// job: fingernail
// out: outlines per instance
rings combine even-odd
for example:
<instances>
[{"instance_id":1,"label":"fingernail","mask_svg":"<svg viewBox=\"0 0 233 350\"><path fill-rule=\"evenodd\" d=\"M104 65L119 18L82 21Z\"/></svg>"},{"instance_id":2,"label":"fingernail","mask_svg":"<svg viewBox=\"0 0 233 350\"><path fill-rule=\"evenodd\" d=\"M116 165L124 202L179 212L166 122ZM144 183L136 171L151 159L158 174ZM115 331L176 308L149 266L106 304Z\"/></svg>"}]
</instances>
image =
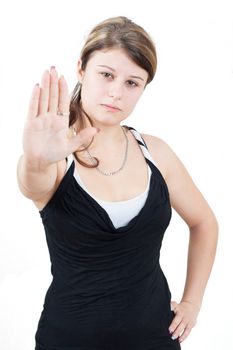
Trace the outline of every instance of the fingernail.
<instances>
[{"instance_id":1,"label":"fingernail","mask_svg":"<svg viewBox=\"0 0 233 350\"><path fill-rule=\"evenodd\" d=\"M51 66L51 68L49 69L54 70L55 68L55 66Z\"/></svg>"},{"instance_id":2,"label":"fingernail","mask_svg":"<svg viewBox=\"0 0 233 350\"><path fill-rule=\"evenodd\" d=\"M173 340L175 340L177 337L175 335L170 338Z\"/></svg>"}]
</instances>

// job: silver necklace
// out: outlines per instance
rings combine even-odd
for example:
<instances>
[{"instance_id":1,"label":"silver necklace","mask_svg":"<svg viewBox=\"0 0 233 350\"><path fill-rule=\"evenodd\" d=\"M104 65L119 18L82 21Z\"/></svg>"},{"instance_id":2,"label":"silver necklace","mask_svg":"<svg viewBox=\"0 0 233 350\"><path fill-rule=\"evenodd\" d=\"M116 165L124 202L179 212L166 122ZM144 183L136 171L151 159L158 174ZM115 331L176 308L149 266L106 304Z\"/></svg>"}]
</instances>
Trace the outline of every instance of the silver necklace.
<instances>
[{"instance_id":1,"label":"silver necklace","mask_svg":"<svg viewBox=\"0 0 233 350\"><path fill-rule=\"evenodd\" d=\"M103 175L107 176L111 176L114 175L123 169L125 165L127 159L128 149L128 139L125 131L123 127L121 127L125 136L126 142L126 146L124 158L123 162L121 166L118 170L111 172L105 172L99 168L99 166L98 165L95 169ZM95 165L96 165L96 161L90 153L88 149L86 149L86 151L90 158L91 162Z\"/></svg>"}]
</instances>

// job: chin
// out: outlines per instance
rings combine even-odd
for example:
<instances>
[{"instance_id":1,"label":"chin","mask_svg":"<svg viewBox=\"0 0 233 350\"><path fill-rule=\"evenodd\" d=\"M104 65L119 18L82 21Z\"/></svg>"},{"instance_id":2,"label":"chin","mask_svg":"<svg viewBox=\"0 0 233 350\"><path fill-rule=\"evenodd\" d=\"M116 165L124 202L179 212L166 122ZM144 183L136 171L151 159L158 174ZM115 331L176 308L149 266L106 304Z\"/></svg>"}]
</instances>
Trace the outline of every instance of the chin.
<instances>
[{"instance_id":1,"label":"chin","mask_svg":"<svg viewBox=\"0 0 233 350\"><path fill-rule=\"evenodd\" d=\"M101 116L96 115L94 116L89 115L90 117L90 118L94 124L97 123L97 124L110 125L114 125L119 124L122 120L126 119L121 117L121 119L118 115L117 117L113 115L109 114L108 115L106 114L105 116L101 115Z\"/></svg>"}]
</instances>

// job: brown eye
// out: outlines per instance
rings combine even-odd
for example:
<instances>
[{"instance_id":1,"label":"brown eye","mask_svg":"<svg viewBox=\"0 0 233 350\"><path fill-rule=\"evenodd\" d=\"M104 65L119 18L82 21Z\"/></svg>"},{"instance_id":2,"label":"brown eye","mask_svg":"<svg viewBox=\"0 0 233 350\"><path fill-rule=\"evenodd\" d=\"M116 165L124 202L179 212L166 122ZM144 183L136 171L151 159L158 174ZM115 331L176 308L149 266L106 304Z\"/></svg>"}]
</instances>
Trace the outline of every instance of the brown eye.
<instances>
[{"instance_id":1,"label":"brown eye","mask_svg":"<svg viewBox=\"0 0 233 350\"><path fill-rule=\"evenodd\" d=\"M112 74L107 72L101 72L100 74L103 76L107 78L112 77Z\"/></svg>"},{"instance_id":2,"label":"brown eye","mask_svg":"<svg viewBox=\"0 0 233 350\"><path fill-rule=\"evenodd\" d=\"M129 86L132 87L136 87L139 85L137 83L131 80L129 80L128 83Z\"/></svg>"}]
</instances>

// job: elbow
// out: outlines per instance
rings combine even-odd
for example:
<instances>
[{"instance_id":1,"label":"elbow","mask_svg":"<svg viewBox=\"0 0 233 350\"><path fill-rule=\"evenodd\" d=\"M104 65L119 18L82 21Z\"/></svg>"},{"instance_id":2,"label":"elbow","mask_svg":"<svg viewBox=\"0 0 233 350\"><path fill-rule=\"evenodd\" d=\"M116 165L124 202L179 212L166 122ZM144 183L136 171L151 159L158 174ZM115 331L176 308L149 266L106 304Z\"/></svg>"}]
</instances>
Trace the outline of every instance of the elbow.
<instances>
[{"instance_id":1,"label":"elbow","mask_svg":"<svg viewBox=\"0 0 233 350\"><path fill-rule=\"evenodd\" d=\"M207 232L217 237L218 239L219 229L219 224L217 219L215 215L212 210L207 214L203 215L202 220L201 220L196 224L190 227L190 232L198 232L207 233Z\"/></svg>"}]
</instances>

